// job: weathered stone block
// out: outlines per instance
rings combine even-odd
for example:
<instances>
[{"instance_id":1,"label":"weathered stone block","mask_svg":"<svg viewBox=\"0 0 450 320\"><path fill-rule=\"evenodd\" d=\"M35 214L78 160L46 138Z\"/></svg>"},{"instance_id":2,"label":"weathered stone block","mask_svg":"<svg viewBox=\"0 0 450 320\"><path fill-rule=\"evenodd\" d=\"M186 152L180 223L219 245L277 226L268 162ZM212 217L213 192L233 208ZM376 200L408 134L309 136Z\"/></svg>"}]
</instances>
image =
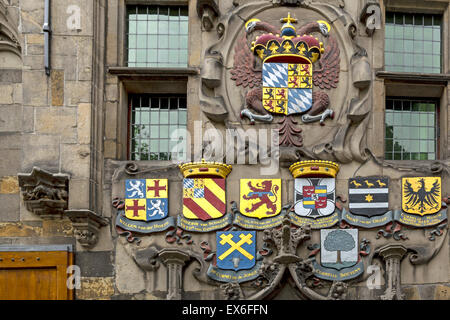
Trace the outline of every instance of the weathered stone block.
<instances>
[{"instance_id":1,"label":"weathered stone block","mask_svg":"<svg viewBox=\"0 0 450 320\"><path fill-rule=\"evenodd\" d=\"M73 179L89 178L90 174L90 149L88 145L62 144L61 147L61 171L70 174Z\"/></svg>"},{"instance_id":2,"label":"weathered stone block","mask_svg":"<svg viewBox=\"0 0 450 320\"><path fill-rule=\"evenodd\" d=\"M43 230L43 236L47 237L52 236L64 236L69 237L73 236L73 229L71 221L67 219L59 220L45 220L42 222Z\"/></svg>"},{"instance_id":3,"label":"weathered stone block","mask_svg":"<svg viewBox=\"0 0 450 320\"><path fill-rule=\"evenodd\" d=\"M67 81L76 81L77 79L77 63L74 62L74 59L70 58L69 60L67 56L55 55L54 55L53 54L51 64L52 62L52 68L54 69L63 70L64 72L64 80Z\"/></svg>"},{"instance_id":4,"label":"weathered stone block","mask_svg":"<svg viewBox=\"0 0 450 320\"><path fill-rule=\"evenodd\" d=\"M92 79L92 66L93 44L93 40L91 37L87 38L83 37L78 39L77 48L77 52L78 80L83 81L88 81Z\"/></svg>"},{"instance_id":5,"label":"weathered stone block","mask_svg":"<svg viewBox=\"0 0 450 320\"><path fill-rule=\"evenodd\" d=\"M22 169L24 172L31 171L34 166L37 166L50 171L59 171L60 149L59 142L60 144L60 137L58 136L26 134L23 135L23 141L24 155L22 159ZM31 154L34 157L26 156Z\"/></svg>"},{"instance_id":6,"label":"weathered stone block","mask_svg":"<svg viewBox=\"0 0 450 320\"><path fill-rule=\"evenodd\" d=\"M13 86L9 84L5 85L6 84L1 84L0 87L0 104L3 105L8 105L13 104L13 96L14 88Z\"/></svg>"},{"instance_id":7,"label":"weathered stone block","mask_svg":"<svg viewBox=\"0 0 450 320\"><path fill-rule=\"evenodd\" d=\"M444 285L437 285L436 287L435 296L434 300L450 300L450 286Z\"/></svg>"},{"instance_id":8,"label":"weathered stone block","mask_svg":"<svg viewBox=\"0 0 450 320\"><path fill-rule=\"evenodd\" d=\"M87 204L89 200L90 185L88 179L71 179L69 182L69 201L68 205L69 209L85 209Z\"/></svg>"},{"instance_id":9,"label":"weathered stone block","mask_svg":"<svg viewBox=\"0 0 450 320\"><path fill-rule=\"evenodd\" d=\"M71 61L76 64L77 46L76 37L70 36L61 35L57 35L53 34L52 39L52 55L59 56L65 56L68 61Z\"/></svg>"},{"instance_id":10,"label":"weathered stone block","mask_svg":"<svg viewBox=\"0 0 450 320\"><path fill-rule=\"evenodd\" d=\"M3 157L1 161L0 162L0 176L11 176L17 174L20 170L20 168L22 152L21 150L13 149L2 149L4 150L0 150L0 153L9 155L7 157Z\"/></svg>"},{"instance_id":11,"label":"weathered stone block","mask_svg":"<svg viewBox=\"0 0 450 320\"><path fill-rule=\"evenodd\" d=\"M22 70L20 69L3 69L1 73L0 74L0 83L4 83L2 82L9 83L21 83L22 81Z\"/></svg>"},{"instance_id":12,"label":"weathered stone block","mask_svg":"<svg viewBox=\"0 0 450 320\"><path fill-rule=\"evenodd\" d=\"M21 28L23 33L38 33L42 32L42 28L44 17L44 2L40 2L31 0L27 0L22 2L21 3Z\"/></svg>"},{"instance_id":13,"label":"weathered stone block","mask_svg":"<svg viewBox=\"0 0 450 320\"><path fill-rule=\"evenodd\" d=\"M44 72L38 71L28 71L23 70L23 88L24 86L23 95L23 101L24 105L39 106L48 106L48 81L46 76Z\"/></svg>"},{"instance_id":14,"label":"weathered stone block","mask_svg":"<svg viewBox=\"0 0 450 320\"><path fill-rule=\"evenodd\" d=\"M145 289L145 283L144 272L138 267L133 259L129 254L122 244L118 242L116 247L115 260L116 287L120 293L134 293L139 292Z\"/></svg>"},{"instance_id":15,"label":"weathered stone block","mask_svg":"<svg viewBox=\"0 0 450 320\"><path fill-rule=\"evenodd\" d=\"M51 73L51 96L52 106L63 106L64 104L64 70L52 70Z\"/></svg>"},{"instance_id":16,"label":"weathered stone block","mask_svg":"<svg viewBox=\"0 0 450 320\"><path fill-rule=\"evenodd\" d=\"M107 102L106 104L106 108L107 112L105 114L105 135L106 139L112 139L112 140L117 138L117 130L118 126L117 121L117 103L111 102Z\"/></svg>"},{"instance_id":17,"label":"weathered stone block","mask_svg":"<svg viewBox=\"0 0 450 320\"><path fill-rule=\"evenodd\" d=\"M92 83L89 81L66 81L65 85L66 105L70 106L74 106L80 103L91 103L91 95Z\"/></svg>"},{"instance_id":18,"label":"weathered stone block","mask_svg":"<svg viewBox=\"0 0 450 320\"><path fill-rule=\"evenodd\" d=\"M112 159L116 158L117 149L117 145L115 141L111 140L105 140L104 145L104 157L107 158Z\"/></svg>"},{"instance_id":19,"label":"weathered stone block","mask_svg":"<svg viewBox=\"0 0 450 320\"><path fill-rule=\"evenodd\" d=\"M106 87L105 92L106 90L106 100L109 101L114 102L118 101L119 96L118 95L118 86L113 84L107 84Z\"/></svg>"},{"instance_id":20,"label":"weathered stone block","mask_svg":"<svg viewBox=\"0 0 450 320\"><path fill-rule=\"evenodd\" d=\"M2 209L0 215L0 221L4 222L15 221L19 221L19 194L0 194L0 203L2 207ZM1 230L0 233L1 235Z\"/></svg>"},{"instance_id":21,"label":"weathered stone block","mask_svg":"<svg viewBox=\"0 0 450 320\"><path fill-rule=\"evenodd\" d=\"M25 223L19 222L21 223L0 223L0 237L38 237L42 236L42 226L34 223L30 224L31 223Z\"/></svg>"},{"instance_id":22,"label":"weathered stone block","mask_svg":"<svg viewBox=\"0 0 450 320\"><path fill-rule=\"evenodd\" d=\"M16 104L22 104L23 102L23 91L22 84L14 84L13 89L13 102Z\"/></svg>"},{"instance_id":23,"label":"weathered stone block","mask_svg":"<svg viewBox=\"0 0 450 320\"><path fill-rule=\"evenodd\" d=\"M402 293L404 294L405 300L420 300L418 289L416 286L410 286L412 287L407 287L402 289Z\"/></svg>"},{"instance_id":24,"label":"weathered stone block","mask_svg":"<svg viewBox=\"0 0 450 320\"><path fill-rule=\"evenodd\" d=\"M92 105L89 103L79 103L77 111L77 124L78 144L89 144L91 137L91 109Z\"/></svg>"},{"instance_id":25,"label":"weathered stone block","mask_svg":"<svg viewBox=\"0 0 450 320\"><path fill-rule=\"evenodd\" d=\"M61 143L75 143L77 138L77 124L76 122L77 112L76 108L58 107L50 107L46 108L36 108L36 120L35 127L36 133L56 135L61 136Z\"/></svg>"},{"instance_id":26,"label":"weathered stone block","mask_svg":"<svg viewBox=\"0 0 450 320\"><path fill-rule=\"evenodd\" d=\"M0 178L0 194L18 194L20 190L19 189L18 179L17 176L8 176Z\"/></svg>"},{"instance_id":27,"label":"weathered stone block","mask_svg":"<svg viewBox=\"0 0 450 320\"><path fill-rule=\"evenodd\" d=\"M35 116L34 118L35 111L34 107L26 106L22 108L24 109L23 110L22 131L25 132L29 133L34 131L34 124Z\"/></svg>"},{"instance_id":28,"label":"weathered stone block","mask_svg":"<svg viewBox=\"0 0 450 320\"><path fill-rule=\"evenodd\" d=\"M44 57L43 55L41 56L23 56L23 66L24 70L44 70Z\"/></svg>"},{"instance_id":29,"label":"weathered stone block","mask_svg":"<svg viewBox=\"0 0 450 320\"><path fill-rule=\"evenodd\" d=\"M76 299L83 300L93 300L110 299L111 296L114 295L114 277L81 277L81 289L76 290Z\"/></svg>"},{"instance_id":30,"label":"weathered stone block","mask_svg":"<svg viewBox=\"0 0 450 320\"><path fill-rule=\"evenodd\" d=\"M7 106L0 106L0 132L20 132L22 127L22 107L18 105L9 105Z\"/></svg>"},{"instance_id":31,"label":"weathered stone block","mask_svg":"<svg viewBox=\"0 0 450 320\"><path fill-rule=\"evenodd\" d=\"M27 55L33 56L36 55L40 56L44 55L45 51L44 46L42 45L33 44L29 44L27 47Z\"/></svg>"},{"instance_id":32,"label":"weathered stone block","mask_svg":"<svg viewBox=\"0 0 450 320\"><path fill-rule=\"evenodd\" d=\"M26 37L27 45L44 45L44 34L27 34Z\"/></svg>"},{"instance_id":33,"label":"weathered stone block","mask_svg":"<svg viewBox=\"0 0 450 320\"><path fill-rule=\"evenodd\" d=\"M114 275L114 268L112 262L112 251L97 251L95 252L81 252L77 253L76 259L76 263L81 269L81 277L109 277Z\"/></svg>"}]
</instances>

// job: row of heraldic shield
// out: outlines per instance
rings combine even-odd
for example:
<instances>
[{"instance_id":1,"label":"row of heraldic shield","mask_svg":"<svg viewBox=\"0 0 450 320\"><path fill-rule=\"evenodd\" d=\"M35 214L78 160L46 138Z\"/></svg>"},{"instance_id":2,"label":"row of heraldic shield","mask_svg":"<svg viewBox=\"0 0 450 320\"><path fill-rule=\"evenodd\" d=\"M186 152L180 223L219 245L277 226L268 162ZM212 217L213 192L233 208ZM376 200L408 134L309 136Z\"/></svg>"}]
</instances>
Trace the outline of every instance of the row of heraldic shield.
<instances>
[{"instance_id":1,"label":"row of heraldic shield","mask_svg":"<svg viewBox=\"0 0 450 320\"><path fill-rule=\"evenodd\" d=\"M183 216L187 219L199 219L205 221L220 218L226 213L225 178L184 178L183 183ZM168 214L168 179L130 179L126 181L125 213L126 217L132 220L150 221L164 219ZM300 217L317 218L329 216L335 212L336 187L335 178L295 178L294 211ZM248 217L260 219L273 217L281 213L281 179L240 179L240 213ZM352 214L370 217L385 214L389 209L389 177L357 177L349 179L348 188L348 202L349 210ZM441 208L441 177L409 177L402 179L402 208L404 212L422 216L438 212Z\"/></svg>"},{"instance_id":2,"label":"row of heraldic shield","mask_svg":"<svg viewBox=\"0 0 450 320\"><path fill-rule=\"evenodd\" d=\"M168 216L168 179L130 179L125 181L125 215L129 220L150 221L162 220ZM187 219L207 221L220 218L226 214L225 178L184 178L183 183L183 216ZM293 208L296 215L313 219L329 216L335 212L336 189L335 178L296 178L295 182L294 195L295 202ZM281 212L281 179L240 179L240 213L250 218L261 219L274 217ZM215 264L219 269L238 271L257 268L256 231L217 231L216 236L217 250ZM353 214L370 217L382 215L389 210L389 178L380 176L350 178L348 182L348 208ZM358 229L321 229L321 267L339 270L352 267L361 269L358 264ZM441 208L441 177L409 177L402 179L402 208L404 212L422 216L438 212ZM222 272L211 267L207 275L217 278ZM323 269L325 274L329 274L329 269Z\"/></svg>"}]
</instances>

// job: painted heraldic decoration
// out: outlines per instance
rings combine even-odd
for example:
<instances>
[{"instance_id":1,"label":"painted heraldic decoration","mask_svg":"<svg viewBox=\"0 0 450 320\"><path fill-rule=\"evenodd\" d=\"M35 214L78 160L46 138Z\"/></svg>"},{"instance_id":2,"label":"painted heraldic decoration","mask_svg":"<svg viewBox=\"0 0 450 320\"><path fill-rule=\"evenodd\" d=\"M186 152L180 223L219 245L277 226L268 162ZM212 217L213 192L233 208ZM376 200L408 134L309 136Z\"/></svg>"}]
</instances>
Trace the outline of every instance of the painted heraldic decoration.
<instances>
[{"instance_id":1,"label":"painted heraldic decoration","mask_svg":"<svg viewBox=\"0 0 450 320\"><path fill-rule=\"evenodd\" d=\"M441 177L404 177L402 180L402 211L394 211L394 220L406 225L417 227L428 227L440 224L445 220L447 220L447 208L442 206L442 192Z\"/></svg>"},{"instance_id":2,"label":"painted heraldic decoration","mask_svg":"<svg viewBox=\"0 0 450 320\"><path fill-rule=\"evenodd\" d=\"M360 177L350 178L348 182L349 202L349 212L343 210L341 217L341 220L351 225L368 229L383 226L391 222L393 218L393 212L389 210L389 178L381 176L373 176L369 177Z\"/></svg>"},{"instance_id":3,"label":"painted heraldic decoration","mask_svg":"<svg viewBox=\"0 0 450 320\"><path fill-rule=\"evenodd\" d=\"M175 226L175 221L172 217L168 216L169 212L168 207L168 179L127 179L125 182L125 200L123 205L119 206L121 208L118 213L116 220L116 226L124 230L134 233L147 234L164 231Z\"/></svg>"},{"instance_id":4,"label":"painted heraldic decoration","mask_svg":"<svg viewBox=\"0 0 450 320\"><path fill-rule=\"evenodd\" d=\"M295 179L295 184L294 197L295 201L294 208L295 215L290 214L295 224L300 225L311 224L311 228L316 229L329 227L335 224L339 221L339 217L335 210L335 178L339 169L339 165L333 162L327 161L317 161L303 161L294 164L289 168Z\"/></svg>"},{"instance_id":5,"label":"painted heraldic decoration","mask_svg":"<svg viewBox=\"0 0 450 320\"><path fill-rule=\"evenodd\" d=\"M359 256L358 233L358 229L322 229L320 234L321 240L320 249L320 266L315 260L313 264L315 274L318 278L333 281L343 281L355 278L364 273L364 264Z\"/></svg>"},{"instance_id":6,"label":"painted heraldic decoration","mask_svg":"<svg viewBox=\"0 0 450 320\"><path fill-rule=\"evenodd\" d=\"M281 179L240 179L240 199L239 210L234 210L235 216L234 224L246 229L263 230L273 228L278 226L282 223L283 215L280 215L282 209L281 206Z\"/></svg>"},{"instance_id":7,"label":"painted heraldic decoration","mask_svg":"<svg viewBox=\"0 0 450 320\"><path fill-rule=\"evenodd\" d=\"M418 177L414 178L402 178L402 208L404 212L423 216L437 213L441 208L442 204L441 181L441 177Z\"/></svg>"},{"instance_id":8,"label":"painted heraldic decoration","mask_svg":"<svg viewBox=\"0 0 450 320\"><path fill-rule=\"evenodd\" d=\"M355 178L350 178L348 186L349 194L349 209L351 213L369 217L382 215L388 211L389 207L389 177L357 177Z\"/></svg>"},{"instance_id":9,"label":"painted heraldic decoration","mask_svg":"<svg viewBox=\"0 0 450 320\"><path fill-rule=\"evenodd\" d=\"M125 215L128 219L133 220L147 221L160 220L168 216L168 179L130 179L125 182L126 186Z\"/></svg>"},{"instance_id":10,"label":"painted heraldic decoration","mask_svg":"<svg viewBox=\"0 0 450 320\"><path fill-rule=\"evenodd\" d=\"M253 88L246 94L246 103L249 109L243 109L240 116L248 116L253 123L254 119L262 119L261 115L267 116L271 113L285 116L281 122L280 133L280 145L301 147L300 131L294 126L297 122L287 116L298 114L304 114L302 120L306 123L320 121L322 125L326 117L334 117L333 111L328 108L330 101L328 94L324 92L313 91L313 85L323 89L336 88L339 80L340 64L340 51L335 39L329 36L331 26L325 21L312 22L303 26L297 31L293 24L297 23L297 19L292 18L289 12L288 17L281 19L284 24L280 30L269 24L258 19L251 19L245 24L247 37L256 31L266 32L257 37L249 50L246 37L241 38L236 49L232 73L232 79L236 81L236 85ZM319 33L328 38L329 44L325 50L322 42L311 34ZM254 69L254 58L260 59L263 63L262 72ZM320 67L313 71L316 61ZM254 115L250 109L259 113ZM266 122L271 121L264 117Z\"/></svg>"},{"instance_id":11,"label":"painted heraldic decoration","mask_svg":"<svg viewBox=\"0 0 450 320\"><path fill-rule=\"evenodd\" d=\"M256 279L260 275L259 271L261 267L262 261L261 257L257 255L256 246L256 231L225 231L216 233L216 263L210 265L207 274L210 278L220 282L244 282Z\"/></svg>"},{"instance_id":12,"label":"painted heraldic decoration","mask_svg":"<svg viewBox=\"0 0 450 320\"><path fill-rule=\"evenodd\" d=\"M229 225L232 221L231 214L226 216L226 195L225 180L232 169L230 165L202 160L201 162L188 163L180 165L180 169L184 176L183 185L183 215L178 217L178 226L187 231L202 232L207 232L220 229ZM198 223L190 223L195 220Z\"/></svg>"}]
</instances>

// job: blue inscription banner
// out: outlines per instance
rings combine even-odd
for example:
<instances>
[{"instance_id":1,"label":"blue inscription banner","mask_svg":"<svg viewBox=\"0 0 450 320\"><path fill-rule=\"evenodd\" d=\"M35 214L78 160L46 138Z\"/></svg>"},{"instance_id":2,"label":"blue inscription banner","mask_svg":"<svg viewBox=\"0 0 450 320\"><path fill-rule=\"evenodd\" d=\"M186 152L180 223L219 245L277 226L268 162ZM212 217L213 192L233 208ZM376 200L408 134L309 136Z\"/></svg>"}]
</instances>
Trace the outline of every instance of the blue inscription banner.
<instances>
[{"instance_id":1,"label":"blue inscription banner","mask_svg":"<svg viewBox=\"0 0 450 320\"><path fill-rule=\"evenodd\" d=\"M212 265L212 263L209 267L207 273L208 277L216 281L221 282L236 282L240 283L253 280L257 278L260 274L259 275L259 270L261 267L263 261L261 260L256 262L255 266L253 268L246 270L235 271L231 270L224 270Z\"/></svg>"},{"instance_id":2,"label":"blue inscription banner","mask_svg":"<svg viewBox=\"0 0 450 320\"><path fill-rule=\"evenodd\" d=\"M172 227L176 227L176 222L174 217L168 217L164 219L160 220L147 222L143 221L131 220L126 217L123 211L117 215L116 222L116 226L128 231L144 234L147 234L164 231Z\"/></svg>"},{"instance_id":3,"label":"blue inscription banner","mask_svg":"<svg viewBox=\"0 0 450 320\"><path fill-rule=\"evenodd\" d=\"M324 267L315 261L313 263L314 273L316 277L321 279L333 281L344 281L348 280L353 279L361 275L364 271L364 264L361 259L358 263L351 267L346 268L339 270Z\"/></svg>"}]
</instances>

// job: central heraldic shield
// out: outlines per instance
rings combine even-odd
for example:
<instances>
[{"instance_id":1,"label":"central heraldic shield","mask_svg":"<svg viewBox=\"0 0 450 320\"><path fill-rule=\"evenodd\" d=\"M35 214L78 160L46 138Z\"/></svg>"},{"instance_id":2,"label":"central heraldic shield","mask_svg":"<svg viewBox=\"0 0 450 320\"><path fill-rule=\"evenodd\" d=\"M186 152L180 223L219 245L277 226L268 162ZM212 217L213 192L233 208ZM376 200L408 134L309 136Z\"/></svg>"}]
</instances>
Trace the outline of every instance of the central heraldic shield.
<instances>
[{"instance_id":1,"label":"central heraldic shield","mask_svg":"<svg viewBox=\"0 0 450 320\"><path fill-rule=\"evenodd\" d=\"M312 65L308 63L303 64L285 63L264 63L263 68L263 105L266 110L273 113L279 113L287 115L307 112L312 106L312 88L313 84L312 75Z\"/></svg>"},{"instance_id":2,"label":"central heraldic shield","mask_svg":"<svg viewBox=\"0 0 450 320\"><path fill-rule=\"evenodd\" d=\"M222 217L226 212L225 185L225 179L217 178L185 178L183 181L183 214L186 219L200 219L205 221Z\"/></svg>"},{"instance_id":3,"label":"central heraldic shield","mask_svg":"<svg viewBox=\"0 0 450 320\"><path fill-rule=\"evenodd\" d=\"M240 212L246 216L259 219L272 217L278 215L281 211L281 179L241 179L240 194Z\"/></svg>"}]
</instances>

